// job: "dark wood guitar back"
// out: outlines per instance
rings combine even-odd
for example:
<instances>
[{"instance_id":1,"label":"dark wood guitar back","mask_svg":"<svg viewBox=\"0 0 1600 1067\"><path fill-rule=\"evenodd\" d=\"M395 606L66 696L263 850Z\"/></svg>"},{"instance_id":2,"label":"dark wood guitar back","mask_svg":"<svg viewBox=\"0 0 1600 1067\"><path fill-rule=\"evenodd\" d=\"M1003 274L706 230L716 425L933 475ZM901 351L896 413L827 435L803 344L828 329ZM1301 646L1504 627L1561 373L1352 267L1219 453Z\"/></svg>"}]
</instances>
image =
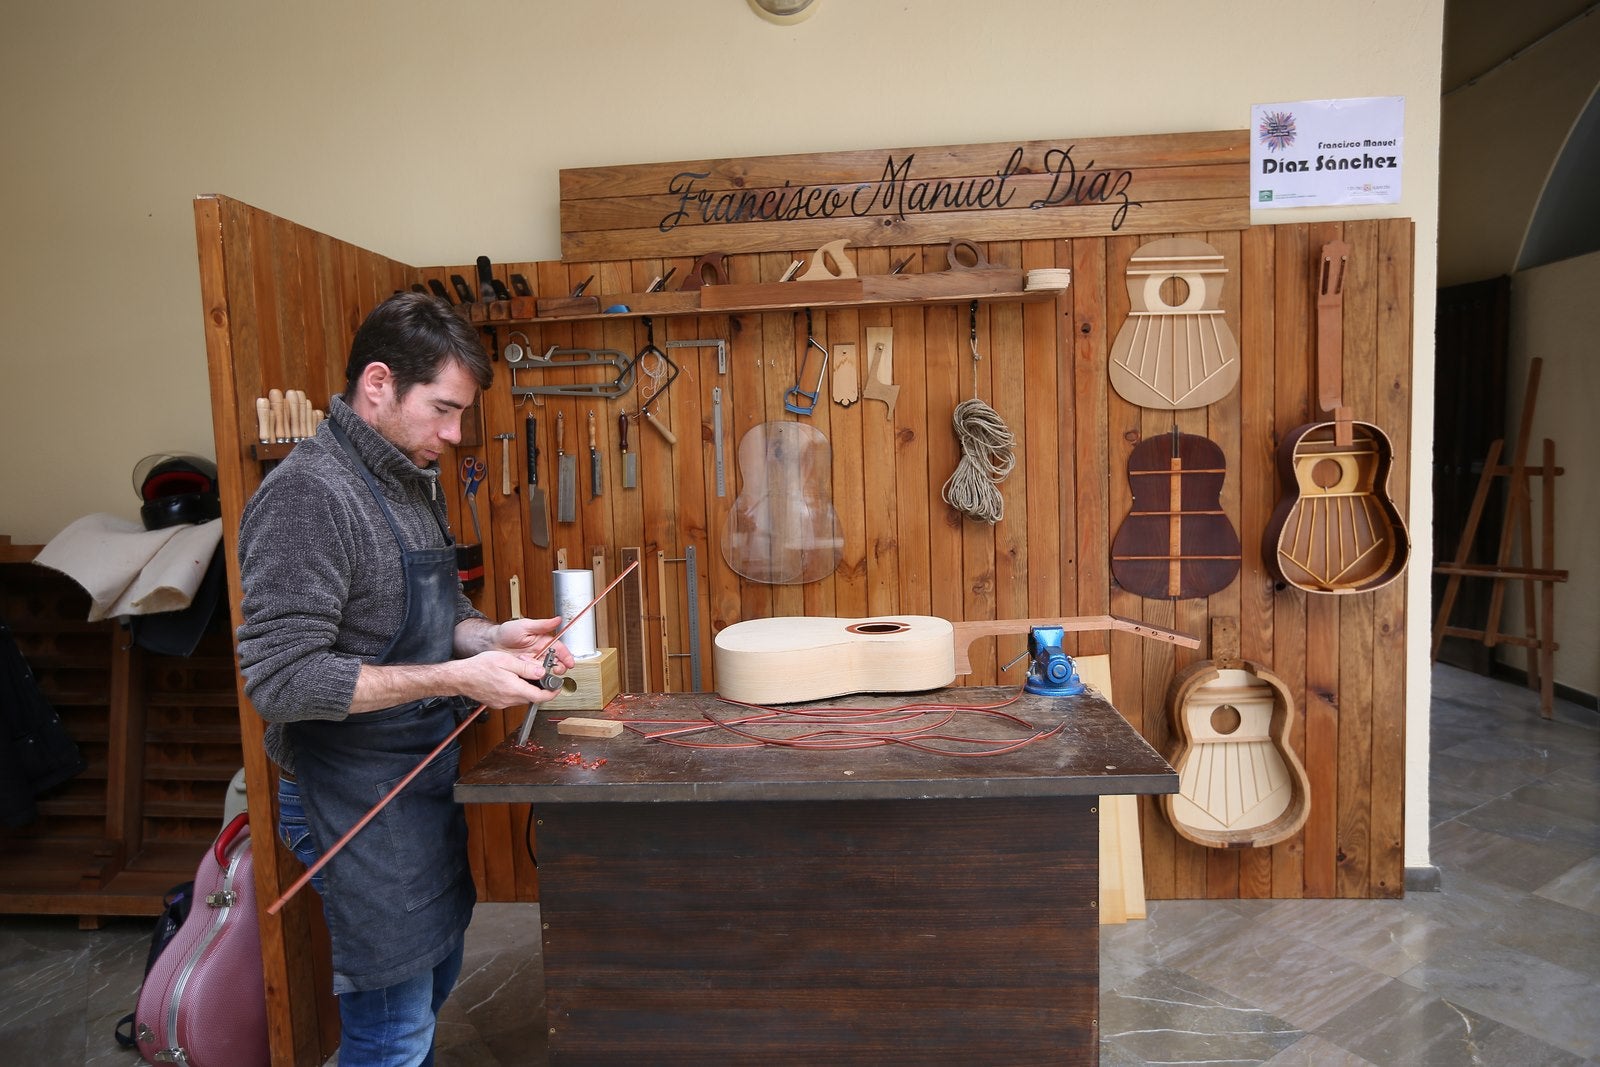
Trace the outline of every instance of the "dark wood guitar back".
<instances>
[{"instance_id":1,"label":"dark wood guitar back","mask_svg":"<svg viewBox=\"0 0 1600 1067\"><path fill-rule=\"evenodd\" d=\"M1128 475L1133 497L1130 512L1118 531L1112 545L1112 573L1122 587L1146 598L1167 599L1203 598L1221 590L1232 582L1240 569L1241 547L1234 527L1222 509L1220 495L1226 473L1226 459L1219 445L1204 437L1174 431L1142 440L1129 456Z\"/></svg>"}]
</instances>

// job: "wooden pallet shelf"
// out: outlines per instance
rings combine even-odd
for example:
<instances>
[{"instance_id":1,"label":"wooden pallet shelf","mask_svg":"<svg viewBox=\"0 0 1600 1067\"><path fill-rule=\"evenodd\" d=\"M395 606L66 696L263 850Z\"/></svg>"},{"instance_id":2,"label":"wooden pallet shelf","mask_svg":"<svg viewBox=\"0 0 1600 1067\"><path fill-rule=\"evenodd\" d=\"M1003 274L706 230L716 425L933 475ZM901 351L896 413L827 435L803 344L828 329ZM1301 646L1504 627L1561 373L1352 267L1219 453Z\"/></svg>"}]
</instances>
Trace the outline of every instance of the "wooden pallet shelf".
<instances>
[{"instance_id":1,"label":"wooden pallet shelf","mask_svg":"<svg viewBox=\"0 0 1600 1067\"><path fill-rule=\"evenodd\" d=\"M89 596L65 575L32 564L40 546L17 546L0 539L0 608L47 701L54 707L85 759L86 770L36 800L37 818L26 826L0 831L7 862L0 866L0 912L77 915L82 927L95 928L107 916L157 916L166 890L190 878L221 825L226 785L243 762L227 617L219 614L192 657L170 657L143 652L114 621L88 622Z\"/></svg>"}]
</instances>

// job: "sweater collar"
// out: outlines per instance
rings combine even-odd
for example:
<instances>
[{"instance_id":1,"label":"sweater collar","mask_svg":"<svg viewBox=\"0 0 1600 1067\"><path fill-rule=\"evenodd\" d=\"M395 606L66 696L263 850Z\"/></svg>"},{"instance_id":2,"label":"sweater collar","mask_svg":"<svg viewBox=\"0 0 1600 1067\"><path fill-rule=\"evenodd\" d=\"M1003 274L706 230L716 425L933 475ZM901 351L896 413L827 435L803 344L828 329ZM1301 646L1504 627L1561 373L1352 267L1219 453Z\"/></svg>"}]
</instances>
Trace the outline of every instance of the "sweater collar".
<instances>
[{"instance_id":1,"label":"sweater collar","mask_svg":"<svg viewBox=\"0 0 1600 1067\"><path fill-rule=\"evenodd\" d=\"M340 396L335 395L330 401L329 416L346 434L361 460L378 480L388 488L404 491L413 486L420 486L432 498L437 486L438 464L425 468L416 467L415 463L355 412Z\"/></svg>"}]
</instances>

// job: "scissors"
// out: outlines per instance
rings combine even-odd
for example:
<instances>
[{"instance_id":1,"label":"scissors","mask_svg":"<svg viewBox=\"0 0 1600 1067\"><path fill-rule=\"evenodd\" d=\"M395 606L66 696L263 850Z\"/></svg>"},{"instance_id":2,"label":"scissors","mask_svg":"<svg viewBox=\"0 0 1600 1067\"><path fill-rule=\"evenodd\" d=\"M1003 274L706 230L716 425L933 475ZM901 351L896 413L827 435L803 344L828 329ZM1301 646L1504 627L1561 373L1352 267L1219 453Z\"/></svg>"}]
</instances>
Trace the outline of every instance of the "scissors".
<instances>
[{"instance_id":1,"label":"scissors","mask_svg":"<svg viewBox=\"0 0 1600 1067\"><path fill-rule=\"evenodd\" d=\"M481 458L469 456L463 459L461 466L461 479L466 488L466 495L469 511L477 540L481 543L481 531L476 504L476 492L486 473L486 464Z\"/></svg>"}]
</instances>

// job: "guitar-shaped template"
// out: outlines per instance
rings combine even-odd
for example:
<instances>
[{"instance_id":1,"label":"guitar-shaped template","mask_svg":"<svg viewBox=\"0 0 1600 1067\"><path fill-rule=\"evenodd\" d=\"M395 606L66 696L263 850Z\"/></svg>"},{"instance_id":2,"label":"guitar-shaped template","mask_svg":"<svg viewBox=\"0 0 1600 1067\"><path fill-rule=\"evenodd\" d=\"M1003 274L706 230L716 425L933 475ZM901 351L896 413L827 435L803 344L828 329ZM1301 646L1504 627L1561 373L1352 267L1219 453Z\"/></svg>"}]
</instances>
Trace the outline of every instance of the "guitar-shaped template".
<instances>
[{"instance_id":1,"label":"guitar-shaped template","mask_svg":"<svg viewBox=\"0 0 1600 1067\"><path fill-rule=\"evenodd\" d=\"M1232 524L1222 508L1220 496L1226 472L1226 459L1220 447L1204 436L1180 434L1175 425L1171 433L1147 438L1134 447L1128 459L1128 476L1132 494L1131 510L1114 537L1111 553L1111 571L1121 587L1148 599L1204 598L1228 586L1238 574L1242 548Z\"/></svg>"},{"instance_id":2,"label":"guitar-shaped template","mask_svg":"<svg viewBox=\"0 0 1600 1067\"><path fill-rule=\"evenodd\" d=\"M1239 350L1219 303L1227 270L1223 256L1213 246L1197 239L1173 238L1154 241L1139 248L1130 259L1126 280L1131 309L1114 342L1109 362L1110 381L1118 394L1135 405L1161 410L1201 408L1227 396L1239 382Z\"/></svg>"},{"instance_id":3,"label":"guitar-shaped template","mask_svg":"<svg viewBox=\"0 0 1600 1067\"><path fill-rule=\"evenodd\" d=\"M1278 468L1284 492L1265 531L1262 553L1267 564L1283 581L1309 592L1350 593L1372 591L1394 580L1404 569L1410 549L1405 525L1387 490L1393 450L1384 432L1370 423L1354 421L1342 398L1342 292L1350 248L1341 240L1323 245L1318 278L1317 376L1319 405L1335 420L1300 426L1285 437L1278 450Z\"/></svg>"},{"instance_id":4,"label":"guitar-shaped template","mask_svg":"<svg viewBox=\"0 0 1600 1067\"><path fill-rule=\"evenodd\" d=\"M722 546L725 561L738 574L753 581L770 584L803 584L821 579L834 571L842 554L843 540L840 523L831 498L831 449L825 436L811 425L795 422L767 422L750 429L740 441L737 454L741 485L727 517Z\"/></svg>"},{"instance_id":5,"label":"guitar-shaped template","mask_svg":"<svg viewBox=\"0 0 1600 1067\"><path fill-rule=\"evenodd\" d=\"M1294 706L1284 683L1264 667L1238 658L1236 619L1217 619L1213 628L1213 660L1198 662L1174 678L1169 697L1173 731L1178 743L1169 759L1179 776L1179 792L1162 797L1163 808L1174 828L1184 838L1202 846L1225 848L1268 846L1295 835L1309 815L1309 779L1287 739Z\"/></svg>"}]
</instances>

